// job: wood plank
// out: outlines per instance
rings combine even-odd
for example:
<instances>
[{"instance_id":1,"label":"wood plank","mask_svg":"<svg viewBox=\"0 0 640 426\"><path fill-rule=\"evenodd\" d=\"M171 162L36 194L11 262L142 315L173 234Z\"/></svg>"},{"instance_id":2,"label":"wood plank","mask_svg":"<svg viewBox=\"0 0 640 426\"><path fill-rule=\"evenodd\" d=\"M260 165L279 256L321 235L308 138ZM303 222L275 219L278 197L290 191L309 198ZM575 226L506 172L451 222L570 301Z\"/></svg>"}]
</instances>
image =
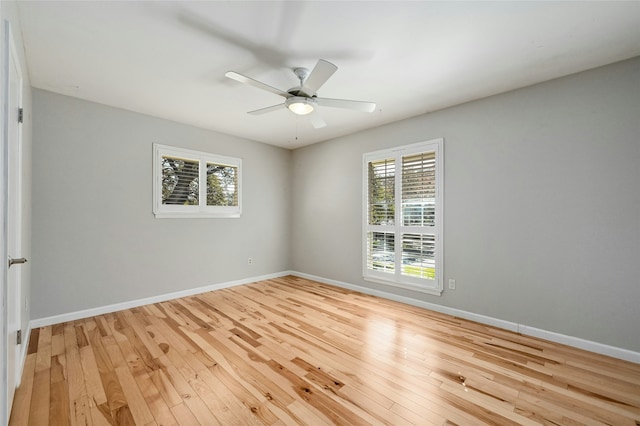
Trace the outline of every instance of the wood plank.
<instances>
[{"instance_id":1,"label":"wood plank","mask_svg":"<svg viewBox=\"0 0 640 426\"><path fill-rule=\"evenodd\" d=\"M38 340L38 350L36 358L35 373L33 381L33 388L30 407L29 420L29 425L46 424L49 420L50 409L51 375L51 327L44 327L40 329Z\"/></svg>"},{"instance_id":2,"label":"wood plank","mask_svg":"<svg viewBox=\"0 0 640 426\"><path fill-rule=\"evenodd\" d=\"M200 423L188 407L184 403L180 403L171 407L171 411L175 418L178 419L180 426L200 426Z\"/></svg>"},{"instance_id":3,"label":"wood plank","mask_svg":"<svg viewBox=\"0 0 640 426\"><path fill-rule=\"evenodd\" d=\"M131 414L136 424L146 424L155 421L147 403L129 369L123 366L115 368L115 372L119 382L122 387L124 395L127 401L127 405L130 409Z\"/></svg>"},{"instance_id":4,"label":"wood plank","mask_svg":"<svg viewBox=\"0 0 640 426\"><path fill-rule=\"evenodd\" d=\"M50 402L49 423L59 425L68 425L70 421L68 385L66 381L66 358L64 354L52 356L51 362L50 379Z\"/></svg>"},{"instance_id":5,"label":"wood plank","mask_svg":"<svg viewBox=\"0 0 640 426\"><path fill-rule=\"evenodd\" d=\"M65 347L65 362L67 375L70 424L73 425L88 425L93 424L86 389L86 384L82 368L79 350L77 342L76 331L73 323L65 323L64 329Z\"/></svg>"},{"instance_id":6,"label":"wood plank","mask_svg":"<svg viewBox=\"0 0 640 426\"><path fill-rule=\"evenodd\" d=\"M33 384L33 389L29 415L29 425L47 424L49 420L51 402L58 402L50 400L50 370L42 370L35 373ZM63 409L59 411L65 411Z\"/></svg>"}]
</instances>

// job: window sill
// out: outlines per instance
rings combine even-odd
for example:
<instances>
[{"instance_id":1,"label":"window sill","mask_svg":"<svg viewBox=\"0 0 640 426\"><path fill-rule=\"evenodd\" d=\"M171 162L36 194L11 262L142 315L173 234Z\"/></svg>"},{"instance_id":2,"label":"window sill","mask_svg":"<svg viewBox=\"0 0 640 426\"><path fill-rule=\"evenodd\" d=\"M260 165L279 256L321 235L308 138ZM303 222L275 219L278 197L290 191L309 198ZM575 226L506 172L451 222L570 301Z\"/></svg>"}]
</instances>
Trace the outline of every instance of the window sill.
<instances>
[{"instance_id":1,"label":"window sill","mask_svg":"<svg viewBox=\"0 0 640 426\"><path fill-rule=\"evenodd\" d=\"M172 218L240 218L242 214L238 213L204 213L200 212L188 213L181 213L171 212L169 213L154 213L155 219Z\"/></svg>"},{"instance_id":2,"label":"window sill","mask_svg":"<svg viewBox=\"0 0 640 426\"><path fill-rule=\"evenodd\" d=\"M422 293L438 296L442 296L443 289L423 287L415 284L410 283L406 283L393 281L371 276L363 275L363 279L367 281L385 285L392 287L401 288Z\"/></svg>"}]
</instances>

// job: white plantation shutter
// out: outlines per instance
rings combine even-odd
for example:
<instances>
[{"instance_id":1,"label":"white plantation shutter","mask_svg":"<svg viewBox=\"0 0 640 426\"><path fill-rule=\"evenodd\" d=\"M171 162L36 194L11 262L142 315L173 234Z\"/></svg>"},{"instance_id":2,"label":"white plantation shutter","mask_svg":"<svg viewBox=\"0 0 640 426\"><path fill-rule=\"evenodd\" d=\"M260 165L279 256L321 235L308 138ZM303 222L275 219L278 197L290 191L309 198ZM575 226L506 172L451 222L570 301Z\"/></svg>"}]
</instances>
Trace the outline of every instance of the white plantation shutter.
<instances>
[{"instance_id":1,"label":"white plantation shutter","mask_svg":"<svg viewBox=\"0 0 640 426\"><path fill-rule=\"evenodd\" d=\"M364 154L364 209L363 274L366 279L438 295L442 293L442 141L438 140Z\"/></svg>"}]
</instances>

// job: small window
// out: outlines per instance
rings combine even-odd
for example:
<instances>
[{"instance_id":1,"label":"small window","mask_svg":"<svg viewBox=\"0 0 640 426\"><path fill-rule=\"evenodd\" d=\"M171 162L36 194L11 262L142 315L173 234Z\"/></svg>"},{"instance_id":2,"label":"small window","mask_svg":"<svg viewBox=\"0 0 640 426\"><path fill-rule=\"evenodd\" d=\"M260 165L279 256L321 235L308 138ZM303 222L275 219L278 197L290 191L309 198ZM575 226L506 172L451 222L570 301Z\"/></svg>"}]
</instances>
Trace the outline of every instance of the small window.
<instances>
[{"instance_id":1,"label":"small window","mask_svg":"<svg viewBox=\"0 0 640 426\"><path fill-rule=\"evenodd\" d=\"M364 190L363 251L363 274L365 279L437 295L441 294L443 288L442 277L442 187L442 139L365 154L363 169Z\"/></svg>"},{"instance_id":2,"label":"small window","mask_svg":"<svg viewBox=\"0 0 640 426\"><path fill-rule=\"evenodd\" d=\"M230 157L219 156L213 154L154 144L153 149L153 171L154 175L153 196L153 211L156 218L212 217L240 217L241 211L241 159Z\"/></svg>"}]
</instances>

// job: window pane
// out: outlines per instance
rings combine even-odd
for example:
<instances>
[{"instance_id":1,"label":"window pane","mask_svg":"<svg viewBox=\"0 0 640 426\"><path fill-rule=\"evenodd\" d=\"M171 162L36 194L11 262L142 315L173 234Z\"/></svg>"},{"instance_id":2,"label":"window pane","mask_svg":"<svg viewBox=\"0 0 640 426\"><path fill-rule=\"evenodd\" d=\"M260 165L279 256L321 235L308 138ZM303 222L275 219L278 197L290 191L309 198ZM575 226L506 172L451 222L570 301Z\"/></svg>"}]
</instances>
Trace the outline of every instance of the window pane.
<instances>
[{"instance_id":1,"label":"window pane","mask_svg":"<svg viewBox=\"0 0 640 426\"><path fill-rule=\"evenodd\" d=\"M435 236L427 234L402 234L402 275L421 278L435 279Z\"/></svg>"},{"instance_id":2,"label":"window pane","mask_svg":"<svg viewBox=\"0 0 640 426\"><path fill-rule=\"evenodd\" d=\"M162 158L162 204L171 205L198 205L199 195L199 188L198 184L199 172L199 162L196 160L188 160L164 156Z\"/></svg>"},{"instance_id":3,"label":"window pane","mask_svg":"<svg viewBox=\"0 0 640 426\"><path fill-rule=\"evenodd\" d=\"M395 207L395 162L392 158L384 160L368 163L368 213L370 225L394 225Z\"/></svg>"},{"instance_id":4,"label":"window pane","mask_svg":"<svg viewBox=\"0 0 640 426\"><path fill-rule=\"evenodd\" d=\"M367 236L367 269L389 272L393 272L395 269L395 251L394 234L392 233L376 232L369 232Z\"/></svg>"},{"instance_id":5,"label":"window pane","mask_svg":"<svg viewBox=\"0 0 640 426\"><path fill-rule=\"evenodd\" d=\"M238 206L238 178L237 167L221 165L219 164L207 163L207 205L212 206Z\"/></svg>"},{"instance_id":6,"label":"window pane","mask_svg":"<svg viewBox=\"0 0 640 426\"><path fill-rule=\"evenodd\" d=\"M435 152L426 152L402 157L402 224L405 226L434 226L435 222L436 178L436 163Z\"/></svg>"}]
</instances>

